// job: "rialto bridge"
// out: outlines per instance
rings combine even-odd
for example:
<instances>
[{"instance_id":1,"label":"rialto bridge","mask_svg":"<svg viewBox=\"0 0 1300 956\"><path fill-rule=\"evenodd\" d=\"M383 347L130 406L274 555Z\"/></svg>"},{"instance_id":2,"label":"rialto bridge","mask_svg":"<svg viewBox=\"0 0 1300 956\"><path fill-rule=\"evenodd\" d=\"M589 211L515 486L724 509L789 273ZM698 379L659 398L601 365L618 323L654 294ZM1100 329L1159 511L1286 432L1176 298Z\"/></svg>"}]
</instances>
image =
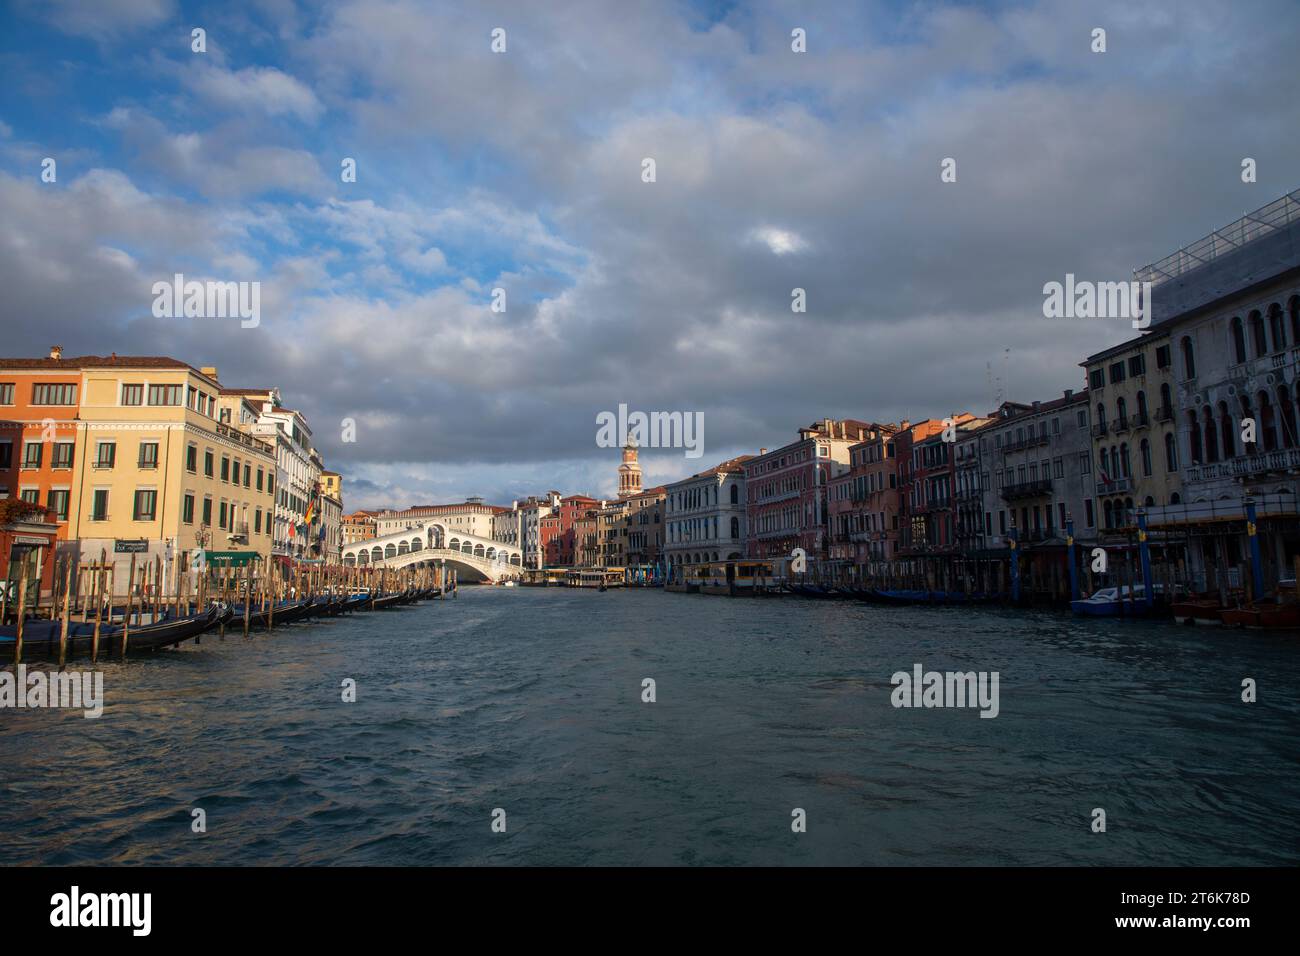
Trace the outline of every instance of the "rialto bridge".
<instances>
[{"instance_id":1,"label":"rialto bridge","mask_svg":"<svg viewBox=\"0 0 1300 956\"><path fill-rule=\"evenodd\" d=\"M440 523L430 522L404 531L347 545L342 549L342 561L345 566L395 568L423 564L446 564L457 569L462 579L498 581L504 578L518 578L522 572L522 556L519 551L499 542L449 530Z\"/></svg>"}]
</instances>

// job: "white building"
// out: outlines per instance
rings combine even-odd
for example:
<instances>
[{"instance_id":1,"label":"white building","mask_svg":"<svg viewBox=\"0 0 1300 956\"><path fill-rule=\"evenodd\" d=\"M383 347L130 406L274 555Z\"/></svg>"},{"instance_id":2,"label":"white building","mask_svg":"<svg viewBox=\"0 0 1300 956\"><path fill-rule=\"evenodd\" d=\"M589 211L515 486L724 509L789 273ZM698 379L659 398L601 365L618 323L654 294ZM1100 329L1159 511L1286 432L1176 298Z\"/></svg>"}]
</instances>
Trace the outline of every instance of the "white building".
<instances>
[{"instance_id":1,"label":"white building","mask_svg":"<svg viewBox=\"0 0 1300 956\"><path fill-rule=\"evenodd\" d=\"M724 462L706 471L665 486L666 497L664 502L665 524L664 552L670 565L689 565L713 561L737 560L745 555L746 521L746 500L744 463L755 456L744 455Z\"/></svg>"}]
</instances>

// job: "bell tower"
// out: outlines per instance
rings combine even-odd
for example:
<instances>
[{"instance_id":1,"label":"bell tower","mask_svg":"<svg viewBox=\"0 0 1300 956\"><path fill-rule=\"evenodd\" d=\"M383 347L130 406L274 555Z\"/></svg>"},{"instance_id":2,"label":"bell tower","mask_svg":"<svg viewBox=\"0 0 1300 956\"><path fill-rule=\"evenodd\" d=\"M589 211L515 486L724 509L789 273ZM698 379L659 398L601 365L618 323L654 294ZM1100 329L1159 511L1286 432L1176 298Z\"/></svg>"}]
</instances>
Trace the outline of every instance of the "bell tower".
<instances>
[{"instance_id":1,"label":"bell tower","mask_svg":"<svg viewBox=\"0 0 1300 956\"><path fill-rule=\"evenodd\" d=\"M637 446L630 440L625 445L622 452L622 463L618 469L618 496L625 498L639 495L642 491L642 480L641 469L639 464Z\"/></svg>"}]
</instances>

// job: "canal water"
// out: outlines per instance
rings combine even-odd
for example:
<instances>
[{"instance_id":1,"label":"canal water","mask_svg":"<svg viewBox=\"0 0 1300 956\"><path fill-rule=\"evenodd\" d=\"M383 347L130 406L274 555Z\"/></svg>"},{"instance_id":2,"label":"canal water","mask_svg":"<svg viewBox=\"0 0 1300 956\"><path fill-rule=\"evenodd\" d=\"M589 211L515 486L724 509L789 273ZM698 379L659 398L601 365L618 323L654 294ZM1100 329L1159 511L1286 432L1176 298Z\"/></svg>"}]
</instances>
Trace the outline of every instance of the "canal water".
<instances>
[{"instance_id":1,"label":"canal water","mask_svg":"<svg viewBox=\"0 0 1300 956\"><path fill-rule=\"evenodd\" d=\"M458 599L238 637L103 667L106 705L98 721L65 711L0 710L0 860L7 864L987 864L1251 865L1300 863L1300 637L990 610L914 609L792 599L735 599L641 591L465 588ZM990 720L974 709L893 707L890 677L917 664L925 669L999 672L999 714ZM1241 702L1242 679L1257 681L1258 702ZM1106 811L1106 833L1092 833L1094 807ZM343 680L356 680L356 703L342 702ZM206 833L191 832L194 808L206 814ZM806 813L806 833L791 832L796 807ZM496 809L504 810L505 833L492 832ZM642 701L647 677L654 681L654 703Z\"/></svg>"}]
</instances>

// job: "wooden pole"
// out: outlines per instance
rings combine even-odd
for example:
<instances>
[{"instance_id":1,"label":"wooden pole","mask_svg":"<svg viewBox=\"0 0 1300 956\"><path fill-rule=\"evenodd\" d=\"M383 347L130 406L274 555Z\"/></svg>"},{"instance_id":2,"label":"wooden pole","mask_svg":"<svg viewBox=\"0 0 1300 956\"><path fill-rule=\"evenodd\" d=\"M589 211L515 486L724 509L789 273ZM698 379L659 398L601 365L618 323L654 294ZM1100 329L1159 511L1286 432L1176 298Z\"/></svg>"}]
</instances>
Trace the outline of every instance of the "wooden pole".
<instances>
[{"instance_id":1,"label":"wooden pole","mask_svg":"<svg viewBox=\"0 0 1300 956\"><path fill-rule=\"evenodd\" d=\"M243 622L243 635L246 640L249 635L251 607L252 603L252 564L249 560L245 565L245 592Z\"/></svg>"},{"instance_id":2,"label":"wooden pole","mask_svg":"<svg viewBox=\"0 0 1300 956\"><path fill-rule=\"evenodd\" d=\"M27 589L29 569L29 564L24 556L20 574L15 643L14 655L15 679L17 679L17 667L21 663L27 599ZM25 693L25 688L16 688L16 693Z\"/></svg>"},{"instance_id":3,"label":"wooden pole","mask_svg":"<svg viewBox=\"0 0 1300 956\"><path fill-rule=\"evenodd\" d=\"M101 563L94 572L94 584L96 596L95 601L95 617L92 641L92 664L97 662L102 619L102 609L103 567Z\"/></svg>"},{"instance_id":4,"label":"wooden pole","mask_svg":"<svg viewBox=\"0 0 1300 956\"><path fill-rule=\"evenodd\" d=\"M59 653L59 665L60 671L65 667L68 635L71 609L73 558L69 555L65 570L65 581L63 593L63 610L60 630Z\"/></svg>"}]
</instances>

